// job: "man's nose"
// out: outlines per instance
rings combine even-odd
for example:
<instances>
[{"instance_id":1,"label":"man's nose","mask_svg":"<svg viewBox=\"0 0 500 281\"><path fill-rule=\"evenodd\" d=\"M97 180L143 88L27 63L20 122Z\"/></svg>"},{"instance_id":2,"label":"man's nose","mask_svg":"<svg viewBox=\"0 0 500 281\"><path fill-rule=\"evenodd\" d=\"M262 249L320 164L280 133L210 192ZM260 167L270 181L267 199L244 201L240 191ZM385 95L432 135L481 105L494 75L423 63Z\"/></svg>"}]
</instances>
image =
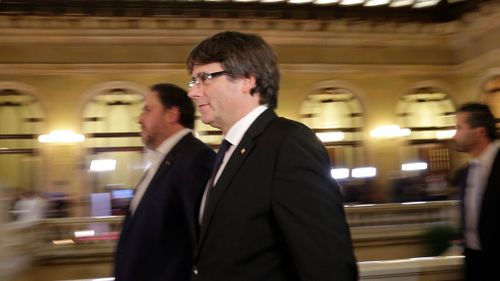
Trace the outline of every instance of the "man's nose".
<instances>
[{"instance_id":1,"label":"man's nose","mask_svg":"<svg viewBox=\"0 0 500 281\"><path fill-rule=\"evenodd\" d=\"M188 90L188 96L192 99L194 99L200 97L201 93L201 87L197 85L194 85L193 87Z\"/></svg>"}]
</instances>

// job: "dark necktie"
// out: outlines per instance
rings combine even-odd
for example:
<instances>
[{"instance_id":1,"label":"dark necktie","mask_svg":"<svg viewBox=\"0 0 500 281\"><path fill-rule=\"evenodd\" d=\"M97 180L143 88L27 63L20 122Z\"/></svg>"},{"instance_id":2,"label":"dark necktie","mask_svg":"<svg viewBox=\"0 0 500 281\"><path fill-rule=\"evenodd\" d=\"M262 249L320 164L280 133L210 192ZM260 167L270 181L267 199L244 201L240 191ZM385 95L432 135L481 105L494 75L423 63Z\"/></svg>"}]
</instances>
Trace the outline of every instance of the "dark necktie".
<instances>
[{"instance_id":1,"label":"dark necktie","mask_svg":"<svg viewBox=\"0 0 500 281\"><path fill-rule=\"evenodd\" d=\"M231 145L228 141L224 139L219 147L215 160L211 176L206 186L207 190L205 202L203 208L203 218L202 222L204 222L206 210L207 209L210 196L211 192L214 187L215 178L222 163L225 155L227 151Z\"/></svg>"}]
</instances>

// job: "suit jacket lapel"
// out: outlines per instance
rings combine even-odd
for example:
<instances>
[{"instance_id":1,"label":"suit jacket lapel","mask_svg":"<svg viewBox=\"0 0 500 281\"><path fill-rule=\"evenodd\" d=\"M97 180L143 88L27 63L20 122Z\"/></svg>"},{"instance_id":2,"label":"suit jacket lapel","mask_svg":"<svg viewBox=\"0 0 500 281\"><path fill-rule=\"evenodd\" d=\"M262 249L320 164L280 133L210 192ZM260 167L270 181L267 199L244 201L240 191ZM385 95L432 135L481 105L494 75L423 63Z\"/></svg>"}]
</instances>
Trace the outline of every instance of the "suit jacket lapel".
<instances>
[{"instance_id":1,"label":"suit jacket lapel","mask_svg":"<svg viewBox=\"0 0 500 281\"><path fill-rule=\"evenodd\" d=\"M174 162L178 151L182 147L185 140L190 136L192 137L192 134L188 134L182 138L168 153L163 160L148 186L132 217L132 223L135 218L139 217L146 204L147 205L152 193L152 189L156 188L159 183L163 177L165 177L169 169Z\"/></svg>"},{"instance_id":2,"label":"suit jacket lapel","mask_svg":"<svg viewBox=\"0 0 500 281\"><path fill-rule=\"evenodd\" d=\"M228 187L234 176L246 158L251 152L254 146L254 138L260 134L273 119L277 117L273 110L267 109L253 122L232 154L214 188L211 192L208 206L206 206L204 223L201 227L200 240L200 246L201 246L206 236L208 227L210 224L218 204L224 193Z\"/></svg>"}]
</instances>

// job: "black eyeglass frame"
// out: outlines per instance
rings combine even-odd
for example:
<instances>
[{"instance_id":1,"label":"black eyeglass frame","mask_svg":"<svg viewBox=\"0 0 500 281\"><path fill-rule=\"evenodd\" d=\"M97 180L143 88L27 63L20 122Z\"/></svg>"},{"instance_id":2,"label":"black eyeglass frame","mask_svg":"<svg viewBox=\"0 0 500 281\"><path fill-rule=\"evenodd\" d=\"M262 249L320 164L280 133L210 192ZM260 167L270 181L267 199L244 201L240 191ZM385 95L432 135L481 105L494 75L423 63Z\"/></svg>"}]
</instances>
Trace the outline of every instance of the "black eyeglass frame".
<instances>
[{"instance_id":1,"label":"black eyeglass frame","mask_svg":"<svg viewBox=\"0 0 500 281\"><path fill-rule=\"evenodd\" d=\"M191 89L195 87L199 87L201 83L202 84L206 82L207 80L211 79L224 75L229 74L229 72L225 70L221 70L223 71L219 71L210 73L203 73L205 72L200 73L190 81L188 83L188 88Z\"/></svg>"}]
</instances>

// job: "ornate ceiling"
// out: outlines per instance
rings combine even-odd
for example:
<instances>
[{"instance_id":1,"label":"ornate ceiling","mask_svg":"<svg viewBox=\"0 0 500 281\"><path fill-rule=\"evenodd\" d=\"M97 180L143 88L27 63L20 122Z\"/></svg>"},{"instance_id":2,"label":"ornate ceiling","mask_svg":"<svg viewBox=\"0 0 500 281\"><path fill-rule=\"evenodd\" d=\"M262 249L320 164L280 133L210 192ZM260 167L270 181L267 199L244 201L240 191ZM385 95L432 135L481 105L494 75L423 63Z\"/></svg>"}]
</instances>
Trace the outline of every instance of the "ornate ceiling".
<instances>
[{"instance_id":1,"label":"ornate ceiling","mask_svg":"<svg viewBox=\"0 0 500 281\"><path fill-rule=\"evenodd\" d=\"M70 16L137 17L145 17L212 18L265 19L302 19L306 20L315 19L323 20L344 19L353 19L383 21L422 22L448 22L458 19L465 13L476 10L481 3L495 1L493 0L125 0L74 0L70 1L54 0L0 0L0 14L31 15L45 16L56 15Z\"/></svg>"}]
</instances>

